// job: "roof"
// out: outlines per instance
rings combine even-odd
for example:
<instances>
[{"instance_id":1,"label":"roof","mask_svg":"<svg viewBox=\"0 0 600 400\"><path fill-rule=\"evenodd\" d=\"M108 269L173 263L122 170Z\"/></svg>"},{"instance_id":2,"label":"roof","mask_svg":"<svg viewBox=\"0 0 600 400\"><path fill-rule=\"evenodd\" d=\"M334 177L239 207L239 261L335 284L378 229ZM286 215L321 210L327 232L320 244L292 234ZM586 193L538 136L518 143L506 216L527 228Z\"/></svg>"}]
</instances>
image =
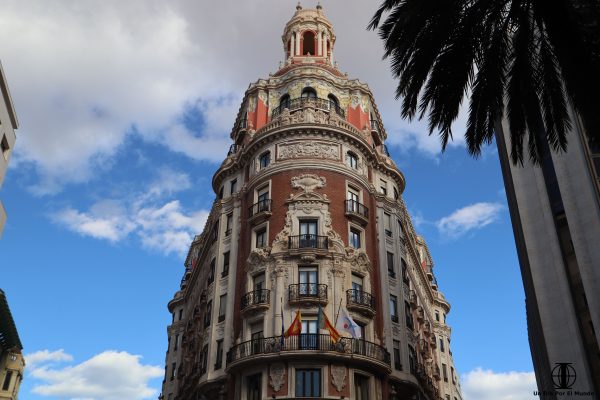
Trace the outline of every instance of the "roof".
<instances>
[{"instance_id":1,"label":"roof","mask_svg":"<svg viewBox=\"0 0 600 400\"><path fill-rule=\"evenodd\" d=\"M4 291L0 288L0 349L7 350L17 347L19 350L23 349L12 315L10 311Z\"/></svg>"},{"instance_id":2,"label":"roof","mask_svg":"<svg viewBox=\"0 0 600 400\"><path fill-rule=\"evenodd\" d=\"M10 93L4 73L1 62L0 63L0 90L2 93L2 97L6 105L13 129L18 129L18 122L16 114Z\"/></svg>"}]
</instances>

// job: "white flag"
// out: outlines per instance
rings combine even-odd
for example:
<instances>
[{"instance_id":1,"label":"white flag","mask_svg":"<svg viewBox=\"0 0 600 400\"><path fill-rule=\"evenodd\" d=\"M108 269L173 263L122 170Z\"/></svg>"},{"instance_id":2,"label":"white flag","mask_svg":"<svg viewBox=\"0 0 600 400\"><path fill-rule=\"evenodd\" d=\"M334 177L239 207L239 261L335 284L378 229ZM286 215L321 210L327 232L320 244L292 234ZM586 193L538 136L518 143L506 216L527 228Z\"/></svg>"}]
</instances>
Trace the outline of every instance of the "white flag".
<instances>
[{"instance_id":1,"label":"white flag","mask_svg":"<svg viewBox=\"0 0 600 400\"><path fill-rule=\"evenodd\" d=\"M336 328L341 334L346 333L352 337L352 338L359 339L361 338L361 330L359 326L350 316L348 312L345 307L342 307L336 326Z\"/></svg>"}]
</instances>

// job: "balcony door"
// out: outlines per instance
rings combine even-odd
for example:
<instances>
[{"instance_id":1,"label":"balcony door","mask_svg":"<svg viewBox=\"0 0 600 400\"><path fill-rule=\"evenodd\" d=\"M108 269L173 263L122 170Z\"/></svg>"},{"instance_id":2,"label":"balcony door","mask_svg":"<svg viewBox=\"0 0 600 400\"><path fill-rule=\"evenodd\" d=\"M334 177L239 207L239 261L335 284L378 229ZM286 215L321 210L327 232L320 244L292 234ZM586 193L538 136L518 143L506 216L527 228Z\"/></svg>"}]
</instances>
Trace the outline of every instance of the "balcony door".
<instances>
[{"instance_id":1,"label":"balcony door","mask_svg":"<svg viewBox=\"0 0 600 400\"><path fill-rule=\"evenodd\" d=\"M263 322L259 322L251 325L251 348L252 354L259 354L263 352L264 344L263 326Z\"/></svg>"},{"instance_id":2,"label":"balcony door","mask_svg":"<svg viewBox=\"0 0 600 400\"><path fill-rule=\"evenodd\" d=\"M354 399L359 400L369 400L369 378L355 373L354 378L354 388L355 394Z\"/></svg>"},{"instance_id":3,"label":"balcony door","mask_svg":"<svg viewBox=\"0 0 600 400\"><path fill-rule=\"evenodd\" d=\"M318 329L316 320L302 320L301 324L302 328L300 336L300 345L301 349L318 349Z\"/></svg>"},{"instance_id":4,"label":"balcony door","mask_svg":"<svg viewBox=\"0 0 600 400\"><path fill-rule=\"evenodd\" d=\"M265 295L263 291L265 287L265 274L263 273L258 275L253 278L253 283L254 289L253 300L254 304L262 303L265 302L265 298L264 300Z\"/></svg>"},{"instance_id":5,"label":"balcony door","mask_svg":"<svg viewBox=\"0 0 600 400\"><path fill-rule=\"evenodd\" d=\"M258 191L257 202L257 208L256 212L259 213L265 211L269 211L269 206L268 202L269 198L269 187L267 186Z\"/></svg>"},{"instance_id":6,"label":"balcony door","mask_svg":"<svg viewBox=\"0 0 600 400\"><path fill-rule=\"evenodd\" d=\"M361 299L363 290L363 278L359 276L352 274L352 299L355 303L359 304L363 303Z\"/></svg>"},{"instance_id":7,"label":"balcony door","mask_svg":"<svg viewBox=\"0 0 600 400\"><path fill-rule=\"evenodd\" d=\"M359 197L358 193L353 190L349 189L347 193L348 207L348 211L350 211L356 213L358 212Z\"/></svg>"},{"instance_id":8,"label":"balcony door","mask_svg":"<svg viewBox=\"0 0 600 400\"><path fill-rule=\"evenodd\" d=\"M317 267L299 267L299 280L298 278L299 285L298 292L300 296L318 296L318 271Z\"/></svg>"},{"instance_id":9,"label":"balcony door","mask_svg":"<svg viewBox=\"0 0 600 400\"><path fill-rule=\"evenodd\" d=\"M316 220L300 220L300 248L317 248L318 221Z\"/></svg>"}]
</instances>

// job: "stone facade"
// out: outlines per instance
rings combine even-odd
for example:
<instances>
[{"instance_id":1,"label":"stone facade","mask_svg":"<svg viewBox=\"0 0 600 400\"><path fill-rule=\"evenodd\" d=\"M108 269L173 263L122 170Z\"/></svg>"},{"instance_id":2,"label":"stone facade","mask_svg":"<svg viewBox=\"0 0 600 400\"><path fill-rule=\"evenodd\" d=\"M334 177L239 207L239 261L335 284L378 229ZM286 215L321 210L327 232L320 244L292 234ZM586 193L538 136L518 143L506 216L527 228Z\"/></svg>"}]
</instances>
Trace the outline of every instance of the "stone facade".
<instances>
[{"instance_id":1,"label":"stone facade","mask_svg":"<svg viewBox=\"0 0 600 400\"><path fill-rule=\"evenodd\" d=\"M0 65L0 150L0 187L2 186L12 151L14 147L16 139L15 131L18 127L18 123L5 76L1 64ZM1 200L0 199L0 237L2 234L7 217L6 212Z\"/></svg>"},{"instance_id":2,"label":"stone facade","mask_svg":"<svg viewBox=\"0 0 600 400\"><path fill-rule=\"evenodd\" d=\"M213 177L213 188L217 196L203 233L197 236L191 245L180 289L168 305L174 321L167 329L169 341L161 400L224 399L240 400L310 398L394 399L417 398L434 400L463 399L449 347L450 331L444 320L451 307L437 287L433 271L433 263L423 238L416 234L401 195L407 182L385 149L386 133L369 87L340 73L333 59L335 35L320 6L315 9L297 8L282 37L286 59L278 72L249 86L230 136L233 141L229 154ZM344 337L335 344L327 333L315 329L319 306L334 324L342 305L360 326L361 338ZM303 330L301 335L282 338L282 327L289 327L298 310L302 313Z\"/></svg>"},{"instance_id":3,"label":"stone facade","mask_svg":"<svg viewBox=\"0 0 600 400\"><path fill-rule=\"evenodd\" d=\"M600 386L600 245L600 149L589 146L582 125L572 111L572 127L568 135L569 147L566 153L551 153L546 147L546 156L539 167L527 161L523 165L513 166L509 160L510 137L509 124L505 120L498 128L497 141L525 291L529 340L539 391L548 393L547 398L581 398L576 393L600 392ZM553 395L556 382L553 378L563 363L570 363L577 377L570 390L557 390L561 394Z\"/></svg>"}]
</instances>

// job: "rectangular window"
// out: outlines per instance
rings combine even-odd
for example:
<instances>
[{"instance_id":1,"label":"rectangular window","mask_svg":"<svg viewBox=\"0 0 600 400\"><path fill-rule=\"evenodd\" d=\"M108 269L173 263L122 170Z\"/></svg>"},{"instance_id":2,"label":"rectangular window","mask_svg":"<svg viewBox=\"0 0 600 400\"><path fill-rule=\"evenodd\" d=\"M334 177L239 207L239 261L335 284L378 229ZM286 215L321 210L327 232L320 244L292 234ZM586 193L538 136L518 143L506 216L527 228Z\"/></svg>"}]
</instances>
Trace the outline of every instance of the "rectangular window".
<instances>
[{"instance_id":1,"label":"rectangular window","mask_svg":"<svg viewBox=\"0 0 600 400\"><path fill-rule=\"evenodd\" d=\"M409 284L410 282L407 265L405 260L403 259L401 259L402 276L403 280L404 283Z\"/></svg>"},{"instance_id":2,"label":"rectangular window","mask_svg":"<svg viewBox=\"0 0 600 400\"><path fill-rule=\"evenodd\" d=\"M214 257L211 261L209 268L208 281L208 283L209 285L214 282L215 276L215 272L216 260Z\"/></svg>"},{"instance_id":3,"label":"rectangular window","mask_svg":"<svg viewBox=\"0 0 600 400\"><path fill-rule=\"evenodd\" d=\"M398 236L402 236L402 223L400 219L397 220L398 228Z\"/></svg>"},{"instance_id":4,"label":"rectangular window","mask_svg":"<svg viewBox=\"0 0 600 400\"><path fill-rule=\"evenodd\" d=\"M0 143L0 150L2 153L5 159L8 159L8 155L9 153L10 147L7 140L5 135L3 133L2 139Z\"/></svg>"},{"instance_id":5,"label":"rectangular window","mask_svg":"<svg viewBox=\"0 0 600 400\"><path fill-rule=\"evenodd\" d=\"M384 225L385 235L389 237L392 237L391 224L391 215L386 213L384 213Z\"/></svg>"},{"instance_id":6,"label":"rectangular window","mask_svg":"<svg viewBox=\"0 0 600 400\"><path fill-rule=\"evenodd\" d=\"M447 368L446 364L443 363L442 365L443 377L444 381L447 382L448 382L448 379Z\"/></svg>"},{"instance_id":7,"label":"rectangular window","mask_svg":"<svg viewBox=\"0 0 600 400\"><path fill-rule=\"evenodd\" d=\"M348 166L349 166L354 169L357 169L358 167L358 158L355 154L351 152L347 152L347 155L346 159Z\"/></svg>"},{"instance_id":8,"label":"rectangular window","mask_svg":"<svg viewBox=\"0 0 600 400\"><path fill-rule=\"evenodd\" d=\"M314 266L307 267L299 267L298 272L298 292L299 296L303 297L310 296L318 296L318 268Z\"/></svg>"},{"instance_id":9,"label":"rectangular window","mask_svg":"<svg viewBox=\"0 0 600 400\"><path fill-rule=\"evenodd\" d=\"M202 374L206 373L207 369L209 355L208 352L208 345L203 346L202 355L201 374Z\"/></svg>"},{"instance_id":10,"label":"rectangular window","mask_svg":"<svg viewBox=\"0 0 600 400\"><path fill-rule=\"evenodd\" d=\"M396 276L394 268L394 254L390 252L387 252L387 261L388 275L393 278L397 277Z\"/></svg>"},{"instance_id":11,"label":"rectangular window","mask_svg":"<svg viewBox=\"0 0 600 400\"><path fill-rule=\"evenodd\" d=\"M211 322L212 306L212 300L208 302L206 308L206 312L204 316L204 326L205 328L209 326Z\"/></svg>"},{"instance_id":12,"label":"rectangular window","mask_svg":"<svg viewBox=\"0 0 600 400\"><path fill-rule=\"evenodd\" d=\"M352 289L359 293L362 292L363 288L363 278L357 275L353 274L352 275Z\"/></svg>"},{"instance_id":13,"label":"rectangular window","mask_svg":"<svg viewBox=\"0 0 600 400\"><path fill-rule=\"evenodd\" d=\"M354 400L369 400L369 378L363 375L355 374L354 377L355 395Z\"/></svg>"},{"instance_id":14,"label":"rectangular window","mask_svg":"<svg viewBox=\"0 0 600 400\"><path fill-rule=\"evenodd\" d=\"M175 336L175 340L173 349L174 351L178 350L179 342L179 336L180 338L179 334L176 334Z\"/></svg>"},{"instance_id":15,"label":"rectangular window","mask_svg":"<svg viewBox=\"0 0 600 400\"><path fill-rule=\"evenodd\" d=\"M217 344L216 356L216 360L214 368L216 370L220 369L222 367L223 353L223 339L219 339L221 340L217 340L216 344Z\"/></svg>"},{"instance_id":16,"label":"rectangular window","mask_svg":"<svg viewBox=\"0 0 600 400\"><path fill-rule=\"evenodd\" d=\"M247 385L247 393L246 400L262 400L261 386L262 387L262 374L256 374L246 377Z\"/></svg>"},{"instance_id":17,"label":"rectangular window","mask_svg":"<svg viewBox=\"0 0 600 400\"><path fill-rule=\"evenodd\" d=\"M398 316L397 297L394 295L390 295L390 311L391 319L392 321L397 323L398 321Z\"/></svg>"},{"instance_id":18,"label":"rectangular window","mask_svg":"<svg viewBox=\"0 0 600 400\"><path fill-rule=\"evenodd\" d=\"M409 303L405 301L405 307L406 321L406 325L409 329L413 330L414 329L414 325L413 316L410 307Z\"/></svg>"},{"instance_id":19,"label":"rectangular window","mask_svg":"<svg viewBox=\"0 0 600 400\"><path fill-rule=\"evenodd\" d=\"M257 206L253 209L253 213L257 214L262 212L266 212L270 211L269 185L263 187L257 191Z\"/></svg>"},{"instance_id":20,"label":"rectangular window","mask_svg":"<svg viewBox=\"0 0 600 400\"><path fill-rule=\"evenodd\" d=\"M456 384L456 382L454 372L454 368L452 367L450 367L451 373L452 383L455 384Z\"/></svg>"},{"instance_id":21,"label":"rectangular window","mask_svg":"<svg viewBox=\"0 0 600 400\"><path fill-rule=\"evenodd\" d=\"M438 323L440 320L439 312L437 311L435 311L435 318Z\"/></svg>"},{"instance_id":22,"label":"rectangular window","mask_svg":"<svg viewBox=\"0 0 600 400\"><path fill-rule=\"evenodd\" d=\"M255 241L255 247L258 248L266 247L267 245L267 239L266 228L259 228L255 233L256 238Z\"/></svg>"},{"instance_id":23,"label":"rectangular window","mask_svg":"<svg viewBox=\"0 0 600 400\"><path fill-rule=\"evenodd\" d=\"M181 321L183 317L183 308L179 310L178 320Z\"/></svg>"},{"instance_id":24,"label":"rectangular window","mask_svg":"<svg viewBox=\"0 0 600 400\"><path fill-rule=\"evenodd\" d=\"M237 192L237 179L232 179L234 180L230 181L230 194L232 195Z\"/></svg>"},{"instance_id":25,"label":"rectangular window","mask_svg":"<svg viewBox=\"0 0 600 400\"><path fill-rule=\"evenodd\" d=\"M402 370L401 360L400 343L399 341L395 340L394 339L393 344L393 345L394 366L396 370Z\"/></svg>"},{"instance_id":26,"label":"rectangular window","mask_svg":"<svg viewBox=\"0 0 600 400\"><path fill-rule=\"evenodd\" d=\"M350 247L357 249L361 248L361 231L355 228L350 228L349 239L349 243Z\"/></svg>"},{"instance_id":27,"label":"rectangular window","mask_svg":"<svg viewBox=\"0 0 600 400\"><path fill-rule=\"evenodd\" d=\"M309 220L299 220L299 231L300 235L299 242L299 248L317 248L318 244L318 237L317 239L318 231L318 220L311 219Z\"/></svg>"},{"instance_id":28,"label":"rectangular window","mask_svg":"<svg viewBox=\"0 0 600 400\"><path fill-rule=\"evenodd\" d=\"M227 215L226 223L226 227L225 236L230 236L232 231L233 215L232 213L231 213Z\"/></svg>"},{"instance_id":29,"label":"rectangular window","mask_svg":"<svg viewBox=\"0 0 600 400\"><path fill-rule=\"evenodd\" d=\"M222 277L226 277L227 276L229 272L230 256L230 251L223 253L223 260Z\"/></svg>"},{"instance_id":30,"label":"rectangular window","mask_svg":"<svg viewBox=\"0 0 600 400\"><path fill-rule=\"evenodd\" d=\"M297 369L295 377L296 377L296 397L321 397L321 369Z\"/></svg>"},{"instance_id":31,"label":"rectangular window","mask_svg":"<svg viewBox=\"0 0 600 400\"><path fill-rule=\"evenodd\" d=\"M4 391L8 391L10 387L13 371L10 371L10 370L6 372L6 374L2 389Z\"/></svg>"},{"instance_id":32,"label":"rectangular window","mask_svg":"<svg viewBox=\"0 0 600 400\"><path fill-rule=\"evenodd\" d=\"M252 324L250 328L251 332L252 354L259 354L263 353L264 346L263 335L263 321L258 323Z\"/></svg>"},{"instance_id":33,"label":"rectangular window","mask_svg":"<svg viewBox=\"0 0 600 400\"><path fill-rule=\"evenodd\" d=\"M225 294L220 296L219 312L218 321L219 322L221 322L225 320L227 301L227 294Z\"/></svg>"},{"instance_id":34,"label":"rectangular window","mask_svg":"<svg viewBox=\"0 0 600 400\"><path fill-rule=\"evenodd\" d=\"M399 193L396 187L394 187L393 190L394 195L394 199L397 200L399 199Z\"/></svg>"},{"instance_id":35,"label":"rectangular window","mask_svg":"<svg viewBox=\"0 0 600 400\"><path fill-rule=\"evenodd\" d=\"M408 345L409 355L409 363L410 371L413 375L414 374L416 373L416 369L417 363L416 354L414 348L410 345Z\"/></svg>"},{"instance_id":36,"label":"rectangular window","mask_svg":"<svg viewBox=\"0 0 600 400\"><path fill-rule=\"evenodd\" d=\"M171 381L175 379L176 373L176 363L172 363L171 372L170 381L171 379Z\"/></svg>"},{"instance_id":37,"label":"rectangular window","mask_svg":"<svg viewBox=\"0 0 600 400\"><path fill-rule=\"evenodd\" d=\"M267 151L260 155L259 160L259 169L262 169L266 167L270 164L271 160L271 155L270 151Z\"/></svg>"},{"instance_id":38,"label":"rectangular window","mask_svg":"<svg viewBox=\"0 0 600 400\"><path fill-rule=\"evenodd\" d=\"M380 193L387 196L387 182L385 180L381 179L380 180Z\"/></svg>"},{"instance_id":39,"label":"rectangular window","mask_svg":"<svg viewBox=\"0 0 600 400\"><path fill-rule=\"evenodd\" d=\"M445 342L443 338L444 337L440 337L439 341L440 345L440 350L442 353L445 352Z\"/></svg>"}]
</instances>

